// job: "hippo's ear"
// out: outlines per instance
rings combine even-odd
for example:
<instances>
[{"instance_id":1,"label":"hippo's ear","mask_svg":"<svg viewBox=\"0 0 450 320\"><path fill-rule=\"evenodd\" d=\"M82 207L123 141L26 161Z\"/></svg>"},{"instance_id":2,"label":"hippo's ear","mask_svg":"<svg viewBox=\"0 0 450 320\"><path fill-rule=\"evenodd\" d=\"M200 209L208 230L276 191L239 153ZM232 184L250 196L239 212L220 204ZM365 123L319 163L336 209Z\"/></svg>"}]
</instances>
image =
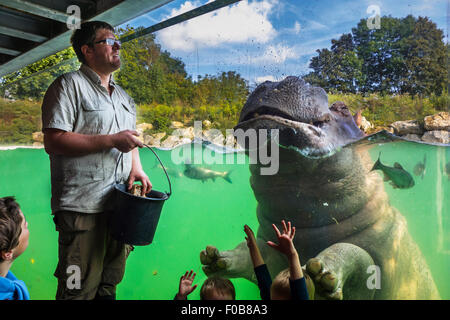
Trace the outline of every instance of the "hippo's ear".
<instances>
[{"instance_id":1,"label":"hippo's ear","mask_svg":"<svg viewBox=\"0 0 450 320\"><path fill-rule=\"evenodd\" d=\"M346 106L344 102L340 101L337 101L330 106L330 111L332 111L335 115L343 117L352 117L351 113L347 106Z\"/></svg>"},{"instance_id":2,"label":"hippo's ear","mask_svg":"<svg viewBox=\"0 0 450 320\"><path fill-rule=\"evenodd\" d=\"M343 101L337 101L330 106L330 110L334 117L341 131L342 135L350 139L354 139L363 138L364 134L356 123L350 111Z\"/></svg>"}]
</instances>

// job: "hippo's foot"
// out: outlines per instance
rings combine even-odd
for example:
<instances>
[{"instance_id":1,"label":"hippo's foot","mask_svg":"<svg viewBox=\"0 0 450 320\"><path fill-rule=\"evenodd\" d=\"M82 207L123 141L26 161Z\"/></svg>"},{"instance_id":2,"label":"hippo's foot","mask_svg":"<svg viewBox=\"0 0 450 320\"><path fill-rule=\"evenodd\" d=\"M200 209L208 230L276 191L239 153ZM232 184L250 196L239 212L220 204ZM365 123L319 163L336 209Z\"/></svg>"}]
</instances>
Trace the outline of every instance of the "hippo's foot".
<instances>
[{"instance_id":1,"label":"hippo's foot","mask_svg":"<svg viewBox=\"0 0 450 320\"><path fill-rule=\"evenodd\" d=\"M219 254L219 250L215 247L210 245L200 252L200 260L203 265L202 269L207 276L214 275L220 276L220 274L225 274L227 270L227 266L231 265L226 256Z\"/></svg>"},{"instance_id":2,"label":"hippo's foot","mask_svg":"<svg viewBox=\"0 0 450 320\"><path fill-rule=\"evenodd\" d=\"M374 261L366 251L355 245L347 243L336 243L322 251L314 258L307 261L306 268L306 272L311 278L315 286L315 299L329 299L333 300L350 299L348 300L359 299L368 300L373 299L375 291L371 289L367 286L368 275L367 271L369 267L374 265Z\"/></svg>"},{"instance_id":3,"label":"hippo's foot","mask_svg":"<svg viewBox=\"0 0 450 320\"><path fill-rule=\"evenodd\" d=\"M306 268L306 272L310 277L314 284L315 294L314 296L316 300L324 299L325 300L343 300L342 288L340 286L341 282L333 271L327 270L323 263L319 259L315 258L312 258L307 261Z\"/></svg>"},{"instance_id":4,"label":"hippo's foot","mask_svg":"<svg viewBox=\"0 0 450 320\"><path fill-rule=\"evenodd\" d=\"M242 277L250 280L252 275L249 271L253 269L249 265L250 261L247 246L240 244L234 250L220 251L215 247L210 245L206 247L206 249L201 251L200 256L200 260L203 265L202 269L208 277L215 276L229 278L233 278Z\"/></svg>"}]
</instances>

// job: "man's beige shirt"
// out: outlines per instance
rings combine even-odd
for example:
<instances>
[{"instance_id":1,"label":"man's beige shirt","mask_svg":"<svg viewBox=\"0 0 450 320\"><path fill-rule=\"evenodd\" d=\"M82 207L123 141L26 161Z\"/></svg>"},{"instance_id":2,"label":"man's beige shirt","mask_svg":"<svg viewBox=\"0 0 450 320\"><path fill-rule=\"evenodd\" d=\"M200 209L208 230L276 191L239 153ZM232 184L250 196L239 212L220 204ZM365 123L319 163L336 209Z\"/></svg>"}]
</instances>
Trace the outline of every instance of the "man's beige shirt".
<instances>
[{"instance_id":1,"label":"man's beige shirt","mask_svg":"<svg viewBox=\"0 0 450 320\"><path fill-rule=\"evenodd\" d=\"M110 84L113 89L111 96L101 84L100 76L86 65L82 65L78 71L68 73L61 76L54 81L48 89L43 100L42 111L43 130L47 128L53 128L71 132L90 135L113 134L127 129L136 130L136 112L135 105L131 97L118 85L113 80L111 75ZM50 155L52 200L51 205L53 214L60 210L65 210L88 213L97 213L110 209L113 191L115 167L121 152L114 148L101 152L78 157L57 155ZM127 181L131 168L131 152L125 154L117 169L117 177L120 182Z\"/></svg>"}]
</instances>

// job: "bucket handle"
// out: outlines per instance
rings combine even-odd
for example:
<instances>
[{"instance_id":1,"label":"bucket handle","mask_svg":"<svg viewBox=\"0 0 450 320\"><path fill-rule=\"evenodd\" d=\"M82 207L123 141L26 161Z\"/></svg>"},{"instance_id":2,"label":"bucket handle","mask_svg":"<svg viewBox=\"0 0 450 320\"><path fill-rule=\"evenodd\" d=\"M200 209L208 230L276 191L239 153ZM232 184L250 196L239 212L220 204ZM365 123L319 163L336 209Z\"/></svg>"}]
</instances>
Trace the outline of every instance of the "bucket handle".
<instances>
[{"instance_id":1,"label":"bucket handle","mask_svg":"<svg viewBox=\"0 0 450 320\"><path fill-rule=\"evenodd\" d=\"M170 192L168 194L166 190L167 197L168 196L169 198L172 193L171 184L170 179L165 168L165 167L156 153L151 147L145 144L144 145L144 146L150 149L156 157L160 163L163 169L168 181L169 185ZM117 171L119 163L123 156L123 153L120 153L120 155L116 164L115 171L115 181L117 185L119 182L117 178Z\"/></svg>"}]
</instances>

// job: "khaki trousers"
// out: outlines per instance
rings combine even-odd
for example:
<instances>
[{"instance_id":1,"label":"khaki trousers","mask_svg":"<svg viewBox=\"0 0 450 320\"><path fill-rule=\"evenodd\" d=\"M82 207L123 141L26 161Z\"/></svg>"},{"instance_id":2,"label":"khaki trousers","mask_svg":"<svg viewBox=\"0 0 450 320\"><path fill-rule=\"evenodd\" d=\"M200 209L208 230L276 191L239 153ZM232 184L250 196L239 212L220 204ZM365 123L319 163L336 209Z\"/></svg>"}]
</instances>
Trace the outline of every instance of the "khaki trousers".
<instances>
[{"instance_id":1,"label":"khaki trousers","mask_svg":"<svg viewBox=\"0 0 450 320\"><path fill-rule=\"evenodd\" d=\"M58 280L58 284L56 296L56 300L90 300L96 297L115 296L117 286L124 276L126 259L133 247L115 240L110 236L108 222L111 212L90 214L67 211L59 211L54 214L55 227L59 234L58 239L58 264L54 275Z\"/></svg>"}]
</instances>

